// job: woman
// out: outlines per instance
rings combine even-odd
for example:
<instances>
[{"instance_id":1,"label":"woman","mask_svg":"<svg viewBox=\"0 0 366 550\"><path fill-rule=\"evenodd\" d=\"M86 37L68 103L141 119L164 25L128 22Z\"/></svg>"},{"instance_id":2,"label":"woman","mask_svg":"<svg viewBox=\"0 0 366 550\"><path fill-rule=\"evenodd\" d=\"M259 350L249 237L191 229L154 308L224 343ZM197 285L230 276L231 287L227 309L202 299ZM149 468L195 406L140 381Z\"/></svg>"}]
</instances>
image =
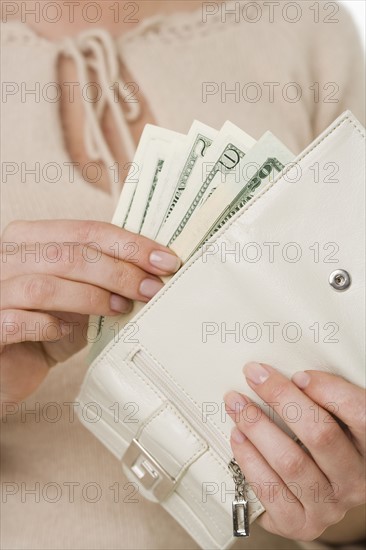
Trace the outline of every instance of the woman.
<instances>
[{"instance_id":1,"label":"woman","mask_svg":"<svg viewBox=\"0 0 366 550\"><path fill-rule=\"evenodd\" d=\"M3 525L3 545L7 548L195 548L193 541L158 507L141 499L123 477L114 459L74 421L77 403L71 403L86 370L84 352L76 354L86 343L85 328L89 314L109 315L128 310L131 299L148 301L161 287L160 277L179 269L179 260L163 247L105 223L111 219L119 181L123 181L143 126L148 122L185 132L195 117L217 128L228 118L256 138L269 128L297 154L347 107L363 120L362 57L350 17L331 2L330 6L289 3L284 6L266 2L94 2L58 3L3 2L3 197L7 202L3 217L2 309L2 375L3 421L2 427ZM363 536L361 528L363 495L346 495L345 504L299 533L305 541L322 535L325 540L349 543ZM258 521L249 543L251 548L293 548L296 544L274 535L297 539L286 517L269 508ZM338 379L323 379L334 392L346 392L350 402L361 402L361 390ZM314 382L315 373L308 380L301 374L294 381L309 400L322 404ZM342 438L342 448L356 476L361 466L359 440L350 449ZM232 440L235 455L243 462L245 426L240 425ZM254 385L265 396L278 376L269 366L262 366L268 379L263 386ZM124 246L132 242L138 243L138 264L129 263ZM102 253L99 262L92 262L96 242ZM61 320L75 323L72 338ZM293 524L302 522L302 510L297 508ZM307 502L308 517L315 517L314 506ZM115 243L120 245L117 259L111 252ZM120 102L113 101L116 81ZM260 530L259 524L275 536ZM311 467L321 470L315 461Z\"/></svg>"}]
</instances>

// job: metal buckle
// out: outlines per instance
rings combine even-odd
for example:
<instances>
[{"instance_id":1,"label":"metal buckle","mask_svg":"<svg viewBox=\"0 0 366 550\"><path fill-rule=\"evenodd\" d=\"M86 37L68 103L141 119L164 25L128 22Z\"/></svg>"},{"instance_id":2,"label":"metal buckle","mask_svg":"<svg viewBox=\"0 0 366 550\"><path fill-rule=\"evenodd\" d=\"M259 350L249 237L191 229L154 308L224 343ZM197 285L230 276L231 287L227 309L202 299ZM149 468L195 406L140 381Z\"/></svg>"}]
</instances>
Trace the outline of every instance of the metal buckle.
<instances>
[{"instance_id":1,"label":"metal buckle","mask_svg":"<svg viewBox=\"0 0 366 550\"><path fill-rule=\"evenodd\" d=\"M133 439L122 459L123 462L135 476L141 485L145 488L152 491L153 495L160 501L164 500L174 489L176 480L169 475L166 471L141 444L138 440Z\"/></svg>"}]
</instances>

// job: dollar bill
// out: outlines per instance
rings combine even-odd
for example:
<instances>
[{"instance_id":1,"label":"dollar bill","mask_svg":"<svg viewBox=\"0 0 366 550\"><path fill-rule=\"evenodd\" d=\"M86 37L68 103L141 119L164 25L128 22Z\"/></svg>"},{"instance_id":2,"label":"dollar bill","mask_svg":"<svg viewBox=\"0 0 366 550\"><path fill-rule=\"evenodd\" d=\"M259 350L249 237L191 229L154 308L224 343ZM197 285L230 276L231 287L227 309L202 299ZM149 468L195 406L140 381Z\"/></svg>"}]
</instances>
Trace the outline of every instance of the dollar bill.
<instances>
[{"instance_id":1,"label":"dollar bill","mask_svg":"<svg viewBox=\"0 0 366 550\"><path fill-rule=\"evenodd\" d=\"M183 229L172 243L171 247L184 262L224 225L249 201L265 186L279 174L285 166L294 159L294 155L271 133L267 132L251 150L248 154L240 159L236 171L226 173L224 182L218 185L199 210L193 212Z\"/></svg>"},{"instance_id":2,"label":"dollar bill","mask_svg":"<svg viewBox=\"0 0 366 550\"><path fill-rule=\"evenodd\" d=\"M207 152L218 132L214 129L198 121L194 121L189 131L184 147L176 146L172 156L171 162L165 164L163 168L151 203L151 207L147 213L142 228L141 233L146 236L151 238L155 238L157 234L176 206L186 188L188 181L197 162L207 154Z\"/></svg>"},{"instance_id":3,"label":"dollar bill","mask_svg":"<svg viewBox=\"0 0 366 550\"><path fill-rule=\"evenodd\" d=\"M124 227L128 217L133 201L134 197L146 159L146 154L148 147L155 142L164 143L171 143L175 139L182 135L176 132L165 129L150 124L146 124L142 134L132 163L127 177L124 183L123 187L112 221L112 223L120 227Z\"/></svg>"},{"instance_id":4,"label":"dollar bill","mask_svg":"<svg viewBox=\"0 0 366 550\"><path fill-rule=\"evenodd\" d=\"M144 162L140 172L140 176L124 225L125 229L135 233L140 233L155 192L156 187L164 165L165 165L172 153L173 147L173 143L157 139L149 143L145 152Z\"/></svg>"},{"instance_id":5,"label":"dollar bill","mask_svg":"<svg viewBox=\"0 0 366 550\"><path fill-rule=\"evenodd\" d=\"M145 213L147 209L163 164L172 149L173 144L182 143L186 137L182 134L155 126L148 123L144 129L126 180L123 187L119 201L111 223L139 234L143 222ZM92 322L98 324L97 335L100 336L106 319L104 316L92 316Z\"/></svg>"},{"instance_id":6,"label":"dollar bill","mask_svg":"<svg viewBox=\"0 0 366 550\"><path fill-rule=\"evenodd\" d=\"M236 171L240 161L256 143L254 139L230 122L226 122L213 142L205 157L200 159L196 164L187 183L185 190L176 207L162 226L156 238L159 243L170 246L181 233L196 209L200 208L221 182L225 180L226 175Z\"/></svg>"}]
</instances>

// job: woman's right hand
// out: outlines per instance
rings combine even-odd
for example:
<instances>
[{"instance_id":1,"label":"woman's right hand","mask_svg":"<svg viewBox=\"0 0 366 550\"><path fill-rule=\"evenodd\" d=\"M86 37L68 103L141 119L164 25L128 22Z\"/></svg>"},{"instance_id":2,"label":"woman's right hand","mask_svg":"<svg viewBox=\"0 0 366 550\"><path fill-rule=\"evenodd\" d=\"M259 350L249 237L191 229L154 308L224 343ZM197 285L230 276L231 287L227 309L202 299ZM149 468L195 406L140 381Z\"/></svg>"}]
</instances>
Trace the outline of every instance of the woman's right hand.
<instances>
[{"instance_id":1,"label":"woman's right hand","mask_svg":"<svg viewBox=\"0 0 366 550\"><path fill-rule=\"evenodd\" d=\"M18 221L10 223L3 233L1 245L1 348L1 402L19 402L33 392L43 380L51 366L66 359L86 345L86 330L89 315L113 316L128 312L132 306L131 299L146 302L160 290L163 284L159 277L176 272L180 266L180 260L168 249L144 237L133 234L107 222L57 220L53 221Z\"/></svg>"}]
</instances>

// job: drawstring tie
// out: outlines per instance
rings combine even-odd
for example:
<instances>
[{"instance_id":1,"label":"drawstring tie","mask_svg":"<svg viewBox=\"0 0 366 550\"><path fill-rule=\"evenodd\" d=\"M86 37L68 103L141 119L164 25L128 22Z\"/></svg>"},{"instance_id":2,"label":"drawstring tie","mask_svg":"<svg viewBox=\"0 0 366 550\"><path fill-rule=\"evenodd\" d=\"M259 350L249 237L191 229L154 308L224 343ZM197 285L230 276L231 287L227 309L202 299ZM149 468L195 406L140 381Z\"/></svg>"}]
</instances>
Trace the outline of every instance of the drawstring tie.
<instances>
[{"instance_id":1,"label":"drawstring tie","mask_svg":"<svg viewBox=\"0 0 366 550\"><path fill-rule=\"evenodd\" d=\"M84 141L87 154L94 161L102 161L107 168L111 168L115 161L101 128L101 121L107 104L111 110L118 134L125 147L127 158L132 161L136 148L128 122L134 121L139 117L141 110L138 102L127 102L128 108L126 114L116 99L116 87L119 95L124 101L129 95L126 84L120 75L117 51L110 35L102 29L82 32L74 39L67 37L64 41L65 48L64 53L72 58L75 62L81 87L85 90L90 81L88 72L89 68L95 71L101 88L101 96L96 102L83 101L86 119L84 130ZM121 182L117 186L110 176L113 197L117 200L120 193Z\"/></svg>"}]
</instances>

